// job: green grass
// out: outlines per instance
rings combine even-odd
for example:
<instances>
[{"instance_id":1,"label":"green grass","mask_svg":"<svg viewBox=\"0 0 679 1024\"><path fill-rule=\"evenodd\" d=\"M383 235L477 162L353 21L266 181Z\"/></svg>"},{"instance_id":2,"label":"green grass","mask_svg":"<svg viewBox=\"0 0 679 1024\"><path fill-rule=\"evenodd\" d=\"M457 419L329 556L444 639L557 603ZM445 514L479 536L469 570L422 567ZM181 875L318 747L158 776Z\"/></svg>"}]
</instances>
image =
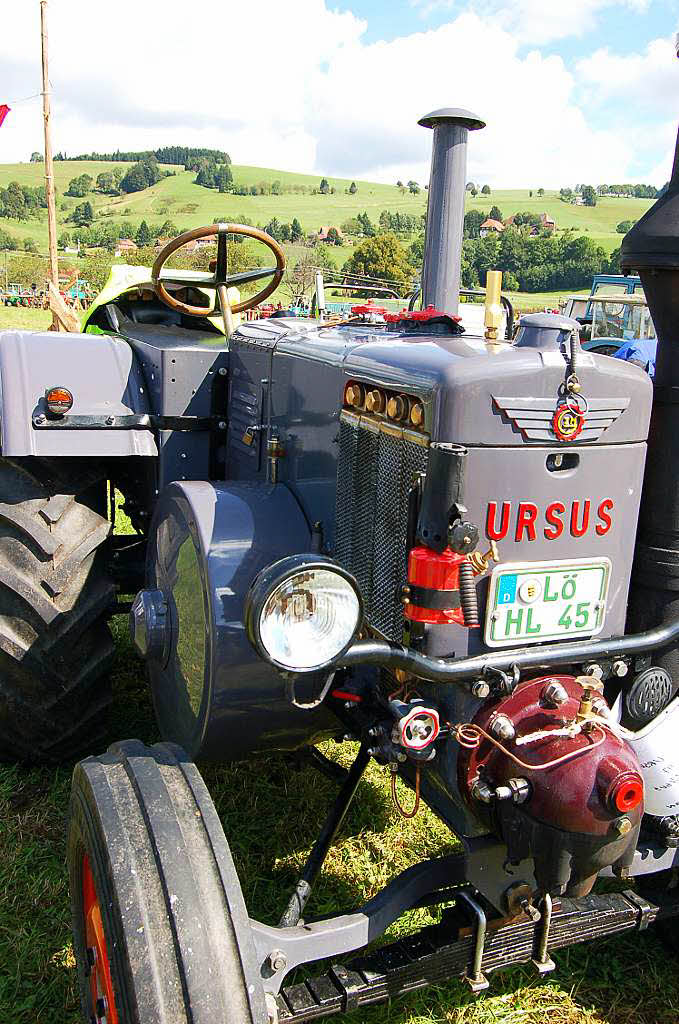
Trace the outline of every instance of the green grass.
<instances>
[{"instance_id":1,"label":"green grass","mask_svg":"<svg viewBox=\"0 0 679 1024\"><path fill-rule=\"evenodd\" d=\"M305 232L317 231L321 225L339 226L346 220L365 210L376 224L383 209L418 214L426 212L426 193L423 189L418 195L404 194L394 185L357 181L358 191L355 195L344 194L351 180L328 177L329 184L337 189L334 195L303 195L288 191L279 196L239 196L219 193L193 184L195 173L168 167L174 174L142 192L120 197L107 197L92 193L87 196L98 214L111 215L115 220L129 223L131 234L143 219L158 225L169 217L181 228L211 223L215 217L232 220L247 217L256 223L266 223L274 216L284 223L298 217ZM489 211L492 205L498 205L505 218L518 211L546 212L555 219L558 229L573 227L580 233L586 233L609 251L619 245L622 237L615 232L616 224L623 220L639 218L653 200L599 198L595 208L563 204L556 191L548 191L541 197L523 190L495 190L490 196L466 196L466 207ZM86 172L96 179L98 173L120 165L103 163L62 161L55 163L55 183L59 194L57 214L60 229L74 230L65 220L71 210L85 199L71 199L63 195L70 180ZM250 185L279 179L284 188L302 185L317 187L321 176L254 167L233 165L234 182ZM22 184L35 186L44 183L42 164L0 164L0 188L15 180ZM26 222L0 221L0 226L18 239L33 238L44 248L47 240L46 218ZM335 254L338 264L349 255L338 250ZM66 203L66 211L58 208Z\"/></svg>"},{"instance_id":2,"label":"green grass","mask_svg":"<svg viewBox=\"0 0 679 1024\"><path fill-rule=\"evenodd\" d=\"M0 329L18 328L28 330L44 331L48 329L52 321L52 314L45 310L22 307L7 307L0 303Z\"/></svg>"},{"instance_id":3,"label":"green grass","mask_svg":"<svg viewBox=\"0 0 679 1024\"><path fill-rule=\"evenodd\" d=\"M80 1021L71 939L65 863L65 819L72 765L52 770L0 766L0 984L0 1020L5 1024L76 1024ZM527 967L494 974L489 991L477 998L459 981L415 993L395 1003L355 1012L346 1017L347 1024L545 1024L675 1024L679 1018L679 974L652 930L556 952L557 972L542 981ZM272 756L229 767L207 767L203 772L229 839L250 914L266 922L276 923L337 787L290 757ZM368 770L315 889L308 910L316 915L354 908L373 895L398 872L421 859L441 854L455 845L449 832L425 807L411 823L399 818L390 802L387 772L373 764ZM142 669L128 639L126 617L112 621L117 653L112 677L115 699L110 722L110 739L135 736L149 743L157 740ZM424 910L408 915L389 930L392 938L430 920ZM324 752L348 766L356 746L325 743Z\"/></svg>"}]
</instances>

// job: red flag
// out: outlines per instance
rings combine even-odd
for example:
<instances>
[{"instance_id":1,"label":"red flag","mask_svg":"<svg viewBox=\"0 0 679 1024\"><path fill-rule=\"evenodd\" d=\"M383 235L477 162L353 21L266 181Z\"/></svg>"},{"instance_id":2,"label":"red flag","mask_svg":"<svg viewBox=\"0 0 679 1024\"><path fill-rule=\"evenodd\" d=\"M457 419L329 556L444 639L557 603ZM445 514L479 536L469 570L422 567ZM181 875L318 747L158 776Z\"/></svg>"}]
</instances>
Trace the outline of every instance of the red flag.
<instances>
[{"instance_id":1,"label":"red flag","mask_svg":"<svg viewBox=\"0 0 679 1024\"><path fill-rule=\"evenodd\" d=\"M11 108L5 104L1 104L0 107L0 125L1 127L6 116L9 112Z\"/></svg>"}]
</instances>

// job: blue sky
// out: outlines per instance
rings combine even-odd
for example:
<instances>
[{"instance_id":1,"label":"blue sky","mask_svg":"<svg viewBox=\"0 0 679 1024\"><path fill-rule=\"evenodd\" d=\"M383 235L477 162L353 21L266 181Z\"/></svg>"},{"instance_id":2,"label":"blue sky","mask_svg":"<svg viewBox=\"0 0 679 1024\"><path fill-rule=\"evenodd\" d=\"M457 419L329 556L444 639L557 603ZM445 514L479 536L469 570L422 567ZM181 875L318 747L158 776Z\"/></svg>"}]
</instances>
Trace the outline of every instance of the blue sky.
<instances>
[{"instance_id":1,"label":"blue sky","mask_svg":"<svg viewBox=\"0 0 679 1024\"><path fill-rule=\"evenodd\" d=\"M466 106L484 117L488 126L469 140L469 176L497 187L558 187L579 183L664 182L669 175L679 112L679 64L672 45L679 23L679 0L341 0L249 0L245 5L206 0L192 19L183 0L163 0L163 19L156 17L160 0L117 0L115 16L90 0L49 0L54 146L67 151L153 148L174 142L228 149L235 163L376 180L427 180L431 138L416 122L425 112L440 106ZM0 100L14 107L0 131L0 161L24 160L42 144L39 99L13 102L40 92L38 0L25 0L13 10L13 32L0 34ZM223 48L205 48L206 38L234 43Z\"/></svg>"},{"instance_id":2,"label":"blue sky","mask_svg":"<svg viewBox=\"0 0 679 1024\"><path fill-rule=\"evenodd\" d=\"M349 9L367 22L365 42L387 41L425 29L436 29L473 5L462 2L438 5L429 12L425 3L391 2L384 0L354 0L354 2L331 4L341 9ZM679 29L679 2L675 0L653 0L647 8L621 10L619 6L604 8L597 13L596 38L605 40L611 48L620 53L635 52L653 39L665 35L673 29ZM547 48L569 60L575 59L588 50L587 39L576 33Z\"/></svg>"}]
</instances>

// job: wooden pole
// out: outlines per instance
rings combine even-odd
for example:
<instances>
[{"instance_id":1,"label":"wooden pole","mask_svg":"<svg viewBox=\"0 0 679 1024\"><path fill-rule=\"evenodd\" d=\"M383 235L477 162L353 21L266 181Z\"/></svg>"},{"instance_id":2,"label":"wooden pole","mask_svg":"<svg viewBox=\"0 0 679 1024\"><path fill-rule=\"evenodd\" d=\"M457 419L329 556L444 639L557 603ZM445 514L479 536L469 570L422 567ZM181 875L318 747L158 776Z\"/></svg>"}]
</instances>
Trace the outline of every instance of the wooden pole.
<instances>
[{"instance_id":1,"label":"wooden pole","mask_svg":"<svg viewBox=\"0 0 679 1024\"><path fill-rule=\"evenodd\" d=\"M46 11L47 5L47 0L40 0L41 12L41 24L43 103L45 175L48 219L49 267L49 277L58 293L59 287L54 178L50 125L50 98L48 68L48 52L47 19ZM59 325L56 315L53 319L53 329L58 330Z\"/></svg>"}]
</instances>

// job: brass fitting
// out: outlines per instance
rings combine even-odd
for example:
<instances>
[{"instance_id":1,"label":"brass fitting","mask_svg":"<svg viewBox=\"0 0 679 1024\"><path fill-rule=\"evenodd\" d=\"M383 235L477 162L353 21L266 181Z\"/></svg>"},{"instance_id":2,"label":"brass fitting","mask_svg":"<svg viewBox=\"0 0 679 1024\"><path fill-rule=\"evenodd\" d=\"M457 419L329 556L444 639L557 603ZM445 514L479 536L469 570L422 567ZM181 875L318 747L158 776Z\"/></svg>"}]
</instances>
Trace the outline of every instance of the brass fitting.
<instances>
[{"instance_id":1,"label":"brass fitting","mask_svg":"<svg viewBox=\"0 0 679 1024\"><path fill-rule=\"evenodd\" d=\"M408 410L407 403L402 396L393 396L388 400L386 409L388 417L393 420L399 421L405 418Z\"/></svg>"},{"instance_id":2,"label":"brass fitting","mask_svg":"<svg viewBox=\"0 0 679 1024\"><path fill-rule=\"evenodd\" d=\"M385 397L383 393L377 389L373 389L368 392L365 399L365 407L369 412L380 413L384 410L385 402Z\"/></svg>"},{"instance_id":3,"label":"brass fitting","mask_svg":"<svg viewBox=\"0 0 679 1024\"><path fill-rule=\"evenodd\" d=\"M363 387L359 384L354 383L348 385L345 390L345 403L352 407L361 407L363 404Z\"/></svg>"},{"instance_id":4,"label":"brass fitting","mask_svg":"<svg viewBox=\"0 0 679 1024\"><path fill-rule=\"evenodd\" d=\"M503 316L503 308L501 302L502 271L487 271L486 284L485 311L484 315L485 337L487 341L497 341L499 328L501 327Z\"/></svg>"},{"instance_id":5,"label":"brass fitting","mask_svg":"<svg viewBox=\"0 0 679 1024\"><path fill-rule=\"evenodd\" d=\"M478 575L488 570L491 566L491 562L499 563L500 559L499 551L495 541L490 541L490 548L484 553L476 551L470 553L467 557L472 566L475 575Z\"/></svg>"},{"instance_id":6,"label":"brass fitting","mask_svg":"<svg viewBox=\"0 0 679 1024\"><path fill-rule=\"evenodd\" d=\"M419 402L414 402L410 411L410 421L413 426L420 427L424 422L424 406Z\"/></svg>"}]
</instances>

